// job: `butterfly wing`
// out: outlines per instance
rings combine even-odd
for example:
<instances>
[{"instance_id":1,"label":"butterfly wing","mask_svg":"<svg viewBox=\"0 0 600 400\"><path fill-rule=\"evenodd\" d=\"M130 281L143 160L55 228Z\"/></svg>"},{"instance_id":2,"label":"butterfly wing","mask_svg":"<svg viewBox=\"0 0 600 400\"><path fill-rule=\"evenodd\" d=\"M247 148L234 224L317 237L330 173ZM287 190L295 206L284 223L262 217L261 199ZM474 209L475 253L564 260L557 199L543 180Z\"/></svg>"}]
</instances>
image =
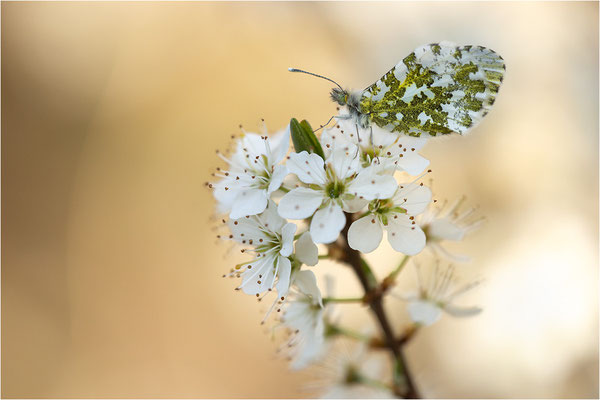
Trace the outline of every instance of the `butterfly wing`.
<instances>
[{"instance_id":1,"label":"butterfly wing","mask_svg":"<svg viewBox=\"0 0 600 400\"><path fill-rule=\"evenodd\" d=\"M421 46L400 62L379 80L364 91L360 101L361 112L368 115L371 121L382 128L412 136L435 136L454 132L462 134L479 122L488 112L494 102L505 71L504 60L492 50L479 46L459 46L446 42Z\"/></svg>"}]
</instances>

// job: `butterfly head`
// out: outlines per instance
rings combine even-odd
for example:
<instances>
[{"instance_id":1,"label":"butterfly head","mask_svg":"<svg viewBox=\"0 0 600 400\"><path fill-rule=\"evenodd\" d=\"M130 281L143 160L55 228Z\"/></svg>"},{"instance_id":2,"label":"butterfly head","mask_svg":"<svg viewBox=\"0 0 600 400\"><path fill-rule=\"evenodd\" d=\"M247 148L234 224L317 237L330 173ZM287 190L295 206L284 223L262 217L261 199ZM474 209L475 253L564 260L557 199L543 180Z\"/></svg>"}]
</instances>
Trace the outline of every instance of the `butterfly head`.
<instances>
[{"instance_id":1,"label":"butterfly head","mask_svg":"<svg viewBox=\"0 0 600 400\"><path fill-rule=\"evenodd\" d=\"M348 92L340 88L337 88L337 87L332 89L330 95L333 101L337 103L341 106L345 106L348 102L348 96L349 98Z\"/></svg>"}]
</instances>

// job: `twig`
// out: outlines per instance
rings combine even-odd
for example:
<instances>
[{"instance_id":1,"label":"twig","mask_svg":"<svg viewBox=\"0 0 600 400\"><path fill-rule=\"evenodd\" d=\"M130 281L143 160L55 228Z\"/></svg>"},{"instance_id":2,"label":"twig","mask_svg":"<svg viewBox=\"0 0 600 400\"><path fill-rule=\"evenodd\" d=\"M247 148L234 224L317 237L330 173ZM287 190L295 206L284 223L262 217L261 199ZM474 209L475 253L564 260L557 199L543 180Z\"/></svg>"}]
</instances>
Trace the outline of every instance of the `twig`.
<instances>
[{"instance_id":1,"label":"twig","mask_svg":"<svg viewBox=\"0 0 600 400\"><path fill-rule=\"evenodd\" d=\"M346 225L342 231L343 243L339 241L331 246L338 247L340 260L348 264L355 272L365 292L365 302L376 317L385 338L386 347L391 351L395 361L394 388L394 392L398 397L418 399L420 396L413 381L403 353L401 344L396 338L390 324L382 304L382 291L378 289L378 283L367 263L362 258L359 252L351 248L347 243L347 239L348 230L353 221L351 214L346 214Z\"/></svg>"}]
</instances>

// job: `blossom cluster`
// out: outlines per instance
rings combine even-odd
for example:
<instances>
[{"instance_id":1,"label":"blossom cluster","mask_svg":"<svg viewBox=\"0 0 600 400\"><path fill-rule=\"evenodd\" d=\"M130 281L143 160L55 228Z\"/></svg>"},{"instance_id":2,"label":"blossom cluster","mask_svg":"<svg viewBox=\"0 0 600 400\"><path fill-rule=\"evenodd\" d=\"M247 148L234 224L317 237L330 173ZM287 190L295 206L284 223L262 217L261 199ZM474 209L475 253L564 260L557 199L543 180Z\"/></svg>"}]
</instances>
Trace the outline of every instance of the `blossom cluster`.
<instances>
[{"instance_id":1,"label":"blossom cluster","mask_svg":"<svg viewBox=\"0 0 600 400\"><path fill-rule=\"evenodd\" d=\"M272 292L277 293L264 319L274 311L281 313L280 323L292 332L288 342L293 368L303 368L321 359L328 349L328 336L339 332L328 320L326 309L328 302L319 289L313 269L319 263L319 245L331 246L340 240L361 253L371 253L379 247L385 232L390 246L396 251L408 257L418 255L426 246L435 254L462 261L464 257L451 255L441 244L447 240L460 240L481 221L469 221L473 210L458 214L458 206L435 208L431 190L422 181L430 162L420 154L428 139L399 135L377 127L361 128L346 118L337 118L334 126L324 129L318 140L319 151L292 146L293 126L289 125L271 136L245 132L235 142L232 151L218 155L228 165L214 172L214 181L209 183L217 203L217 213L223 215L227 234L218 237L238 243L248 257L246 261L236 265L225 275L242 279L236 289L260 299ZM442 311L455 315L472 315L480 310L475 308L461 309L450 302L466 288L452 291L453 269L433 273L433 284L420 279L416 293L397 295L408 303L408 313L415 324L428 325L438 319Z\"/></svg>"}]
</instances>

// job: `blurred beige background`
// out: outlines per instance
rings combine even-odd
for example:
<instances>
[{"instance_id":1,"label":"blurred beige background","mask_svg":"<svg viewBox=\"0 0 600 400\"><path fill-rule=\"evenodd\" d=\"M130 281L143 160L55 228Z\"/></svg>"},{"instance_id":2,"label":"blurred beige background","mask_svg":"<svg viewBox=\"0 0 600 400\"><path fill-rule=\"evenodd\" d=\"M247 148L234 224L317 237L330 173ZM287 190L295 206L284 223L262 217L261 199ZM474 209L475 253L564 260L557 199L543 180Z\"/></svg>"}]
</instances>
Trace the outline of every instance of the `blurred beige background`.
<instances>
[{"instance_id":1,"label":"blurred beige background","mask_svg":"<svg viewBox=\"0 0 600 400\"><path fill-rule=\"evenodd\" d=\"M324 74L349 87L365 88L418 45L443 40L488 46L505 57L508 73L493 111L471 135L430 142L423 152L432 162L435 196L451 200L463 194L489 219L485 227L451 249L474 256L472 264L460 268L463 278L483 277L486 283L465 297L466 304L480 304L486 311L474 319L458 320L447 318L420 334L408 348L408 359L422 393L431 397L598 397L598 3L525 3L12 3L2 2L2 397L303 397L306 374L290 373L260 321L264 309L249 297L233 291L234 281L221 279L232 253L215 239L212 194L202 185L220 164L213 150L226 148L239 123L255 131L262 116L272 130L282 128L293 115L319 125L336 110L328 98L329 83L286 72L291 65ZM318 270L340 273L339 290L350 295L358 286L342 267L320 264ZM399 257L385 247L372 260L383 275ZM399 327L407 315L399 303L389 305ZM363 310L357 310L354 322L370 321Z\"/></svg>"}]
</instances>

